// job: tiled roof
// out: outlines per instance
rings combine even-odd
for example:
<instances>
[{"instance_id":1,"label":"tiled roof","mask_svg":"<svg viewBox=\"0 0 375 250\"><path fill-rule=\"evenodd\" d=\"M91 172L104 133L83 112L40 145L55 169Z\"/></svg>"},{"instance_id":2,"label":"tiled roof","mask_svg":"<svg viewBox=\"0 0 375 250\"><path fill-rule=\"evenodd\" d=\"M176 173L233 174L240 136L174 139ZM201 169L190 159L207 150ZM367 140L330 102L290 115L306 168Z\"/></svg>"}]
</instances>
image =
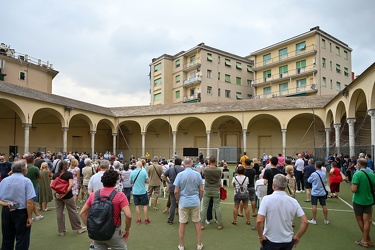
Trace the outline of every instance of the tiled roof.
<instances>
[{"instance_id":1,"label":"tiled roof","mask_svg":"<svg viewBox=\"0 0 375 250\"><path fill-rule=\"evenodd\" d=\"M327 95L325 96L312 96L290 97L269 98L261 99L251 99L230 101L194 103L182 104L158 105L124 107L116 107L110 108L113 114L118 117L150 116L155 115L164 115L187 114L212 113L225 112L251 111L268 110L284 110L299 109L324 108L335 95Z\"/></svg>"},{"instance_id":2,"label":"tiled roof","mask_svg":"<svg viewBox=\"0 0 375 250\"><path fill-rule=\"evenodd\" d=\"M96 105L64 97L61 96L40 91L4 82L0 82L0 91L6 93L27 98L33 99L46 102L60 105L67 106L74 108L110 116L114 116L110 109Z\"/></svg>"}]
</instances>

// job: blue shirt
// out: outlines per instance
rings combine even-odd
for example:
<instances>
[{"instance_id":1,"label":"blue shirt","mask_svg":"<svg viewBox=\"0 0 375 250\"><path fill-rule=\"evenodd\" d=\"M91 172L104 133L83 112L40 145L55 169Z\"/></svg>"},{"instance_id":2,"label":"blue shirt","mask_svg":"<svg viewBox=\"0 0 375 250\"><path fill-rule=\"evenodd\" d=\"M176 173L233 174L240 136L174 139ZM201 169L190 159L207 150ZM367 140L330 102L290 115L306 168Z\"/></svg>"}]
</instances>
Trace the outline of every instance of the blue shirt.
<instances>
[{"instance_id":1,"label":"blue shirt","mask_svg":"<svg viewBox=\"0 0 375 250\"><path fill-rule=\"evenodd\" d=\"M13 173L12 175L4 179L0 183L0 200L7 202L11 202L15 204L19 204L19 209L27 209L27 200L33 199L36 196L33 185L30 179L26 178L22 173Z\"/></svg>"},{"instance_id":2,"label":"blue shirt","mask_svg":"<svg viewBox=\"0 0 375 250\"><path fill-rule=\"evenodd\" d=\"M148 175L146 171L140 168L136 168L135 170L131 172L130 176L130 180L131 180L133 184L133 188L132 191L134 195L143 195L147 193L146 188L145 182L148 177ZM139 175L137 174L139 173ZM138 175L138 178L137 176Z\"/></svg>"},{"instance_id":3,"label":"blue shirt","mask_svg":"<svg viewBox=\"0 0 375 250\"><path fill-rule=\"evenodd\" d=\"M184 208L200 206L200 201L199 194L200 186L203 185L203 181L201 175L197 172L190 168L186 168L185 170L179 173L178 174L173 184L177 187L179 188L179 194L180 198L179 201L179 205Z\"/></svg>"},{"instance_id":4,"label":"blue shirt","mask_svg":"<svg viewBox=\"0 0 375 250\"><path fill-rule=\"evenodd\" d=\"M312 173L308 180L309 183L312 183L312 188L311 195L316 196L324 196L326 195L325 188L323 184L326 181L326 173L320 170L316 170L316 172ZM320 175L321 179L320 179L318 175ZM321 182L323 181L323 183ZM321 180L322 178L322 181Z\"/></svg>"}]
</instances>

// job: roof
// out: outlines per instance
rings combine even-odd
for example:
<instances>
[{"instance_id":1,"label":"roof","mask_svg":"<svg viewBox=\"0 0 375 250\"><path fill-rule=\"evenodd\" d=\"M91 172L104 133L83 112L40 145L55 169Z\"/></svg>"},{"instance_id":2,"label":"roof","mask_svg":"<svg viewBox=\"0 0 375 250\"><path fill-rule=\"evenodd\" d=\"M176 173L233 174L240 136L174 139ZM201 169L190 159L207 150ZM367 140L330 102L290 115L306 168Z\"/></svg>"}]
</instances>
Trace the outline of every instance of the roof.
<instances>
[{"instance_id":1,"label":"roof","mask_svg":"<svg viewBox=\"0 0 375 250\"><path fill-rule=\"evenodd\" d=\"M1 82L0 87L1 92L13 95L46 102L74 108L110 116L114 116L114 115L109 108L107 108L92 104L72 99L53 94L48 93L12 84L11 83Z\"/></svg>"}]
</instances>

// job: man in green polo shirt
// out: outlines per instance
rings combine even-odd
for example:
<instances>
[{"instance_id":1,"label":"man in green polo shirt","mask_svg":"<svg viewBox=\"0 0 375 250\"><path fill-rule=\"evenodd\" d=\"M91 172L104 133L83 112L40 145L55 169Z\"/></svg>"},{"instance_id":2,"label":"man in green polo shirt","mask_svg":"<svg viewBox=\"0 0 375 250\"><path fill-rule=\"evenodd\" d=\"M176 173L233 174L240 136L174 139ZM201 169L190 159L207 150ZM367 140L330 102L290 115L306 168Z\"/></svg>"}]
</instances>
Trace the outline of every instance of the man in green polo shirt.
<instances>
[{"instance_id":1,"label":"man in green polo shirt","mask_svg":"<svg viewBox=\"0 0 375 250\"><path fill-rule=\"evenodd\" d=\"M43 219L43 217L38 211L35 205L35 203L37 200L39 188L39 179L41 178L40 171L35 165L34 167L34 156L31 154L30 154L25 157L27 165L28 173L24 176L30 179L33 185L35 192L36 196L34 198L34 204L33 211L36 216L35 219L37 221Z\"/></svg>"}]
</instances>

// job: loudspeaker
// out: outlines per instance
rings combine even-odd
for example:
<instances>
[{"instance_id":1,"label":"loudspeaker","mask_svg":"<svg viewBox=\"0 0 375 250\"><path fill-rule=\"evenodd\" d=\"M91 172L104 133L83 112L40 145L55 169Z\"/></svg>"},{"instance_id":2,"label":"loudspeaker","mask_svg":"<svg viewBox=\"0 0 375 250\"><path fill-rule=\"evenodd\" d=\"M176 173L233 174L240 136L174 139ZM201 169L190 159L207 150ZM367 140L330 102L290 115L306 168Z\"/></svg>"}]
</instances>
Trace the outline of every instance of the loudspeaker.
<instances>
[{"instance_id":1,"label":"loudspeaker","mask_svg":"<svg viewBox=\"0 0 375 250\"><path fill-rule=\"evenodd\" d=\"M183 156L198 156L198 148L183 148Z\"/></svg>"}]
</instances>

